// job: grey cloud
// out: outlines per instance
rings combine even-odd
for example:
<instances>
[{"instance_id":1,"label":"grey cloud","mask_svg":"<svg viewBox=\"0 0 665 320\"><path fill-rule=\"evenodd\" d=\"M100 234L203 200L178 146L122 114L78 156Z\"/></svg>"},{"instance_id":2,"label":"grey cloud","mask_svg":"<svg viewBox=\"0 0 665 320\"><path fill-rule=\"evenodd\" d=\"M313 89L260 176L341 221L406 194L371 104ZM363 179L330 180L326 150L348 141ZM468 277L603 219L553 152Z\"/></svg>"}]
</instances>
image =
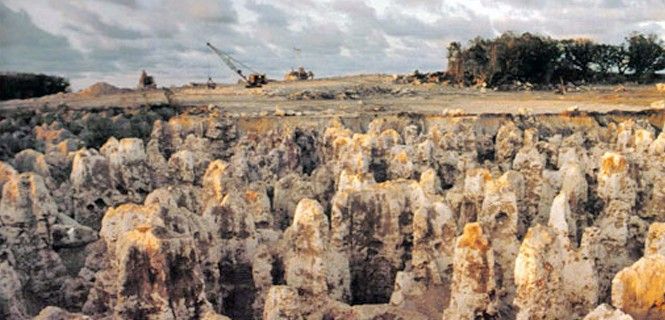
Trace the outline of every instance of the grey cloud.
<instances>
[{"instance_id":1,"label":"grey cloud","mask_svg":"<svg viewBox=\"0 0 665 320\"><path fill-rule=\"evenodd\" d=\"M131 8L138 8L139 4L136 0L100 0L102 1L116 4L124 6Z\"/></svg>"},{"instance_id":2,"label":"grey cloud","mask_svg":"<svg viewBox=\"0 0 665 320\"><path fill-rule=\"evenodd\" d=\"M0 70L27 72L70 73L80 70L83 60L81 53L72 48L66 38L53 35L39 28L33 24L26 12L20 11L13 11L0 2Z\"/></svg>"},{"instance_id":3,"label":"grey cloud","mask_svg":"<svg viewBox=\"0 0 665 320\"><path fill-rule=\"evenodd\" d=\"M61 2L57 7L63 16L66 17L68 22L66 27L84 34L95 36L101 36L116 39L138 39L143 36L140 32L118 25L103 22L102 16L99 14L81 6L82 2L77 4L73 3Z\"/></svg>"},{"instance_id":4,"label":"grey cloud","mask_svg":"<svg viewBox=\"0 0 665 320\"><path fill-rule=\"evenodd\" d=\"M288 16L286 12L270 4L260 3L256 1L252 0L247 2L246 8L258 14L260 23L261 23L275 27L287 27L289 23L288 20Z\"/></svg>"}]
</instances>

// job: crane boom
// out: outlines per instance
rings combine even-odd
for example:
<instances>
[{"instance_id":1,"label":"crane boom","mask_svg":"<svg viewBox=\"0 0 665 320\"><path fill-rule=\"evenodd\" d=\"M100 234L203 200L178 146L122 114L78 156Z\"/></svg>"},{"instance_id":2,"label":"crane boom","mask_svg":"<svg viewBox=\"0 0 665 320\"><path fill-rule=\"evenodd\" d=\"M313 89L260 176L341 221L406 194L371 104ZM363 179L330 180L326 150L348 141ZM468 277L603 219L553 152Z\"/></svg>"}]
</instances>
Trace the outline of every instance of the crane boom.
<instances>
[{"instance_id":1,"label":"crane boom","mask_svg":"<svg viewBox=\"0 0 665 320\"><path fill-rule=\"evenodd\" d=\"M236 64L240 65L240 66L245 68L251 71L251 72L258 73L258 71L257 71L251 67L238 60L231 56L227 54L229 59Z\"/></svg>"},{"instance_id":2,"label":"crane boom","mask_svg":"<svg viewBox=\"0 0 665 320\"><path fill-rule=\"evenodd\" d=\"M239 76L240 76L245 83L249 83L249 82L246 76L242 74L242 70L235 65L234 62L235 58L234 60L232 57L225 53L219 50L207 41L207 46L211 48L211 50L217 54L227 66L228 67Z\"/></svg>"},{"instance_id":3,"label":"crane boom","mask_svg":"<svg viewBox=\"0 0 665 320\"><path fill-rule=\"evenodd\" d=\"M266 75L262 73L259 73L226 53L221 51L208 42L207 41L207 46L214 52L218 55L225 64L230 69L239 76L244 83L246 88L256 88L268 83L266 79ZM239 65L246 69L250 70L251 73L244 75L242 69L236 65Z\"/></svg>"}]
</instances>

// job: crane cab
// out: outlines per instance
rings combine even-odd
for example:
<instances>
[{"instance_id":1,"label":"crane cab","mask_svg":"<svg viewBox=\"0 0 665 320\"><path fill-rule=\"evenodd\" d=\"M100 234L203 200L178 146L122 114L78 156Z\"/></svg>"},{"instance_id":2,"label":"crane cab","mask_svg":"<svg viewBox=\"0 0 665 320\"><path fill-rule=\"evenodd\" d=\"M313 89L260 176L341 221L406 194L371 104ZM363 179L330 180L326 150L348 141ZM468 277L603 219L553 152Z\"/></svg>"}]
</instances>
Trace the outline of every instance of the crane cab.
<instances>
[{"instance_id":1,"label":"crane cab","mask_svg":"<svg viewBox=\"0 0 665 320\"><path fill-rule=\"evenodd\" d=\"M262 85L267 84L266 78L265 74L252 73L247 76L247 80L245 86L247 88L262 87Z\"/></svg>"}]
</instances>

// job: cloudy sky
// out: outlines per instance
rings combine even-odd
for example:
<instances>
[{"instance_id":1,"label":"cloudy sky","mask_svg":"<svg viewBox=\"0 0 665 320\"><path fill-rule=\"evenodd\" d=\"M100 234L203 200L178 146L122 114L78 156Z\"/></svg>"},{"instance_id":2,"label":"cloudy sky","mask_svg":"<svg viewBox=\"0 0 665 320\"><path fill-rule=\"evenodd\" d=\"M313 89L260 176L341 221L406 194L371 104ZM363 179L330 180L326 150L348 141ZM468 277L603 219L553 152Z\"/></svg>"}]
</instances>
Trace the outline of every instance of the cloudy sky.
<instances>
[{"instance_id":1,"label":"cloudy sky","mask_svg":"<svg viewBox=\"0 0 665 320\"><path fill-rule=\"evenodd\" d=\"M297 63L293 48L302 48L301 63L319 76L364 73L393 73L419 70L441 70L445 65L445 46L451 41L465 41L478 35L488 37L510 30L518 32L529 31L556 37L587 37L597 41L618 43L631 31L656 33L665 38L665 0L321 0L4 0L0 0L0 71L44 72L69 77L75 90L99 81L106 81L119 86L135 86L141 68L154 75L159 85L183 84L192 81L204 82L210 74L216 81L235 81L233 76L204 44L209 41L254 68L277 78Z\"/></svg>"}]
</instances>

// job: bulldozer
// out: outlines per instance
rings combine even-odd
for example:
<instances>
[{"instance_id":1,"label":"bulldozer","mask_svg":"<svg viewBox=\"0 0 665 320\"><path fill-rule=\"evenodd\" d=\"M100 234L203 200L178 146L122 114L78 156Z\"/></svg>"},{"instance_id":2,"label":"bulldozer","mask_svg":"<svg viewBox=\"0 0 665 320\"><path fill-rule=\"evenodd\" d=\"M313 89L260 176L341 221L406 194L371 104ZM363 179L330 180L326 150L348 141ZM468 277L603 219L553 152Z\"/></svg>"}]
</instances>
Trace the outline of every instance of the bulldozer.
<instances>
[{"instance_id":1,"label":"bulldozer","mask_svg":"<svg viewBox=\"0 0 665 320\"><path fill-rule=\"evenodd\" d=\"M293 69L287 73L284 77L284 80L287 81L310 80L314 79L314 75L312 71L305 71L304 67L300 67L296 70Z\"/></svg>"},{"instance_id":2,"label":"bulldozer","mask_svg":"<svg viewBox=\"0 0 665 320\"><path fill-rule=\"evenodd\" d=\"M248 66L237 60L228 54L221 51L208 42L206 44L212 51L216 53L228 68L232 70L235 74L239 76L239 83L243 83L246 88L252 88L261 87L267 83L266 75L264 73L260 73ZM236 65L239 65L251 71L248 75L244 75L242 70Z\"/></svg>"}]
</instances>

